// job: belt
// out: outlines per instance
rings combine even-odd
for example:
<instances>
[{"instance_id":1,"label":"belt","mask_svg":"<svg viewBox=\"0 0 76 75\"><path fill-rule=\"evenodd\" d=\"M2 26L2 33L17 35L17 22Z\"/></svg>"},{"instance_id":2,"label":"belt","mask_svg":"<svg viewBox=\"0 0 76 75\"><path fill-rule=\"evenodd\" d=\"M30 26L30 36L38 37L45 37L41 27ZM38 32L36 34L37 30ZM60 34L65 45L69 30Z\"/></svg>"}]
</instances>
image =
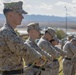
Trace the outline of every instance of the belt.
<instances>
[{"instance_id":1,"label":"belt","mask_svg":"<svg viewBox=\"0 0 76 75\"><path fill-rule=\"evenodd\" d=\"M45 68L38 66L35 65L31 67L35 68L40 69L44 71L45 69ZM29 64L28 67L29 67L33 64Z\"/></svg>"},{"instance_id":2,"label":"belt","mask_svg":"<svg viewBox=\"0 0 76 75\"><path fill-rule=\"evenodd\" d=\"M71 60L71 58L67 58L67 57L64 59Z\"/></svg>"},{"instance_id":3,"label":"belt","mask_svg":"<svg viewBox=\"0 0 76 75\"><path fill-rule=\"evenodd\" d=\"M57 59L53 59L53 62L57 62L59 60Z\"/></svg>"},{"instance_id":4,"label":"belt","mask_svg":"<svg viewBox=\"0 0 76 75\"><path fill-rule=\"evenodd\" d=\"M4 75L16 74L20 74L24 73L24 70L22 69L18 69L20 70L16 70L6 71L0 71L1 74Z\"/></svg>"}]
</instances>

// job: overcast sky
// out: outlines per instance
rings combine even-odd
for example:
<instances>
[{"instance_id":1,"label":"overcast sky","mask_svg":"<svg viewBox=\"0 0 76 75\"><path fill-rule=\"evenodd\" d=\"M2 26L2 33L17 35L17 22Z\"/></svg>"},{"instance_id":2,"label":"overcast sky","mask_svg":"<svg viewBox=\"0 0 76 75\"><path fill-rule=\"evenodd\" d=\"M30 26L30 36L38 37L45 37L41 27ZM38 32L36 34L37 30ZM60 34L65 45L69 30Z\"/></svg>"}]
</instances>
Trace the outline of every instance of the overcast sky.
<instances>
[{"instance_id":1,"label":"overcast sky","mask_svg":"<svg viewBox=\"0 0 76 75\"><path fill-rule=\"evenodd\" d=\"M38 15L36 14L40 15L38 14L43 15L49 15L52 16L50 15L59 16L65 16L66 14L66 10L67 8L67 12L68 16L76 16L76 0L22 0L21 1L23 1L23 9L27 11L29 15L30 14L34 14ZM20 0L0 0L0 13L2 13L3 5L4 2L19 1L20 1Z\"/></svg>"}]
</instances>

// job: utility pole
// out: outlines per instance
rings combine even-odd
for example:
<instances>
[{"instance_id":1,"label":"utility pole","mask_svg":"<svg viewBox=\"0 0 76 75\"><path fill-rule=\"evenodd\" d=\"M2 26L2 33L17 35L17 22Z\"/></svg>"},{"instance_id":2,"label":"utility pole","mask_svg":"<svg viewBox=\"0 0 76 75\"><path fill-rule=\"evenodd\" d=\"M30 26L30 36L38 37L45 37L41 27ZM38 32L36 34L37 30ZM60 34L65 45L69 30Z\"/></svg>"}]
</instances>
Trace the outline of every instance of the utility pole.
<instances>
[{"instance_id":1,"label":"utility pole","mask_svg":"<svg viewBox=\"0 0 76 75\"><path fill-rule=\"evenodd\" d=\"M65 16L66 20L65 24L66 26L66 34L67 32L67 7L65 5L65 11L66 13L65 14L66 18Z\"/></svg>"}]
</instances>

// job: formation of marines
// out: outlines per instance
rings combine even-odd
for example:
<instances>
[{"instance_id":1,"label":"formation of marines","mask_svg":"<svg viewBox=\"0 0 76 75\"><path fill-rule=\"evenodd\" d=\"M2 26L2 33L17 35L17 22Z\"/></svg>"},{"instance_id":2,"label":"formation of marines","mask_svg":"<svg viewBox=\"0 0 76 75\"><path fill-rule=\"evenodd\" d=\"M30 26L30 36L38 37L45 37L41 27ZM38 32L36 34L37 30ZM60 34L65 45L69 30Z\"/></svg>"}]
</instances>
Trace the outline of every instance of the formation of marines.
<instances>
[{"instance_id":1,"label":"formation of marines","mask_svg":"<svg viewBox=\"0 0 76 75\"><path fill-rule=\"evenodd\" d=\"M3 75L58 75L59 73L59 63L58 59L61 55L63 58L63 71L64 75L75 75L76 71L76 38L74 38L71 40L65 43L64 47L63 45L63 50L62 50L56 46L59 42L59 39L57 38L55 30L53 28L49 27L45 30L45 32L42 37L41 34L41 30L39 26L39 23L31 23L27 25L28 39L24 41L15 31L14 29L19 25L21 25L22 19L24 18L22 14L27 14L27 12L23 10L22 6L23 4L23 2L22 1L16 2L4 3L4 7L3 12L5 16L6 20L6 22L0 30L0 74ZM37 39L39 39L40 40L36 42Z\"/></svg>"}]
</instances>

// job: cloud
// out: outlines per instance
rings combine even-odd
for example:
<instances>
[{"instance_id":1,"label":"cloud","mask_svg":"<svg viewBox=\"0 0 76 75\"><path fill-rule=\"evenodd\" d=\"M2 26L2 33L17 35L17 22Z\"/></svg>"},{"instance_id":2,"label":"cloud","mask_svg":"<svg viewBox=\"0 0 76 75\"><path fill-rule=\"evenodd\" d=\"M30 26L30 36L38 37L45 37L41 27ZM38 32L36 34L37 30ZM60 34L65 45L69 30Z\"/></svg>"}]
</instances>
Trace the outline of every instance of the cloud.
<instances>
[{"instance_id":1,"label":"cloud","mask_svg":"<svg viewBox=\"0 0 76 75\"><path fill-rule=\"evenodd\" d=\"M26 8L32 8L32 6L28 4L27 6L26 4Z\"/></svg>"},{"instance_id":2,"label":"cloud","mask_svg":"<svg viewBox=\"0 0 76 75\"><path fill-rule=\"evenodd\" d=\"M1 0L1 2L12 2L21 1L25 1L23 0Z\"/></svg>"},{"instance_id":3,"label":"cloud","mask_svg":"<svg viewBox=\"0 0 76 75\"><path fill-rule=\"evenodd\" d=\"M52 9L52 5L49 5L45 3L43 3L40 5L40 9L51 10Z\"/></svg>"},{"instance_id":4,"label":"cloud","mask_svg":"<svg viewBox=\"0 0 76 75\"><path fill-rule=\"evenodd\" d=\"M1 8L0 6L0 12L2 12L3 8L3 3L6 2L10 2L15 1L13 2L19 1L23 1L23 9L29 13L30 14L35 14L48 15L52 15L61 16L65 16L66 11L65 10L65 5L67 8L67 13L71 15L76 15L75 13L76 11L76 0L71 0L73 1L69 0L65 1L67 0L54 0L56 1L52 0L53 1L49 0L45 1L47 0L40 0L36 1L32 0L0 0L0 4ZM49 2L48 3L48 1L49 1Z\"/></svg>"},{"instance_id":5,"label":"cloud","mask_svg":"<svg viewBox=\"0 0 76 75\"><path fill-rule=\"evenodd\" d=\"M26 0L10 0L12 2L24 1L23 2Z\"/></svg>"},{"instance_id":6,"label":"cloud","mask_svg":"<svg viewBox=\"0 0 76 75\"><path fill-rule=\"evenodd\" d=\"M59 1L60 2L58 2L54 5L61 6L72 6L72 4L71 3Z\"/></svg>"},{"instance_id":7,"label":"cloud","mask_svg":"<svg viewBox=\"0 0 76 75\"><path fill-rule=\"evenodd\" d=\"M61 8L63 8L59 10L62 10L62 14L64 11L66 13L65 5L67 9L67 12L68 16L76 16L75 11L76 13L76 4L74 4L76 1L74 0L73 1L72 3L64 2L60 1L55 4L57 6L55 7Z\"/></svg>"},{"instance_id":8,"label":"cloud","mask_svg":"<svg viewBox=\"0 0 76 75\"><path fill-rule=\"evenodd\" d=\"M72 3L76 3L76 0L72 0Z\"/></svg>"},{"instance_id":9,"label":"cloud","mask_svg":"<svg viewBox=\"0 0 76 75\"><path fill-rule=\"evenodd\" d=\"M4 4L3 6L3 0L0 0L0 13L3 13L3 8Z\"/></svg>"}]
</instances>

